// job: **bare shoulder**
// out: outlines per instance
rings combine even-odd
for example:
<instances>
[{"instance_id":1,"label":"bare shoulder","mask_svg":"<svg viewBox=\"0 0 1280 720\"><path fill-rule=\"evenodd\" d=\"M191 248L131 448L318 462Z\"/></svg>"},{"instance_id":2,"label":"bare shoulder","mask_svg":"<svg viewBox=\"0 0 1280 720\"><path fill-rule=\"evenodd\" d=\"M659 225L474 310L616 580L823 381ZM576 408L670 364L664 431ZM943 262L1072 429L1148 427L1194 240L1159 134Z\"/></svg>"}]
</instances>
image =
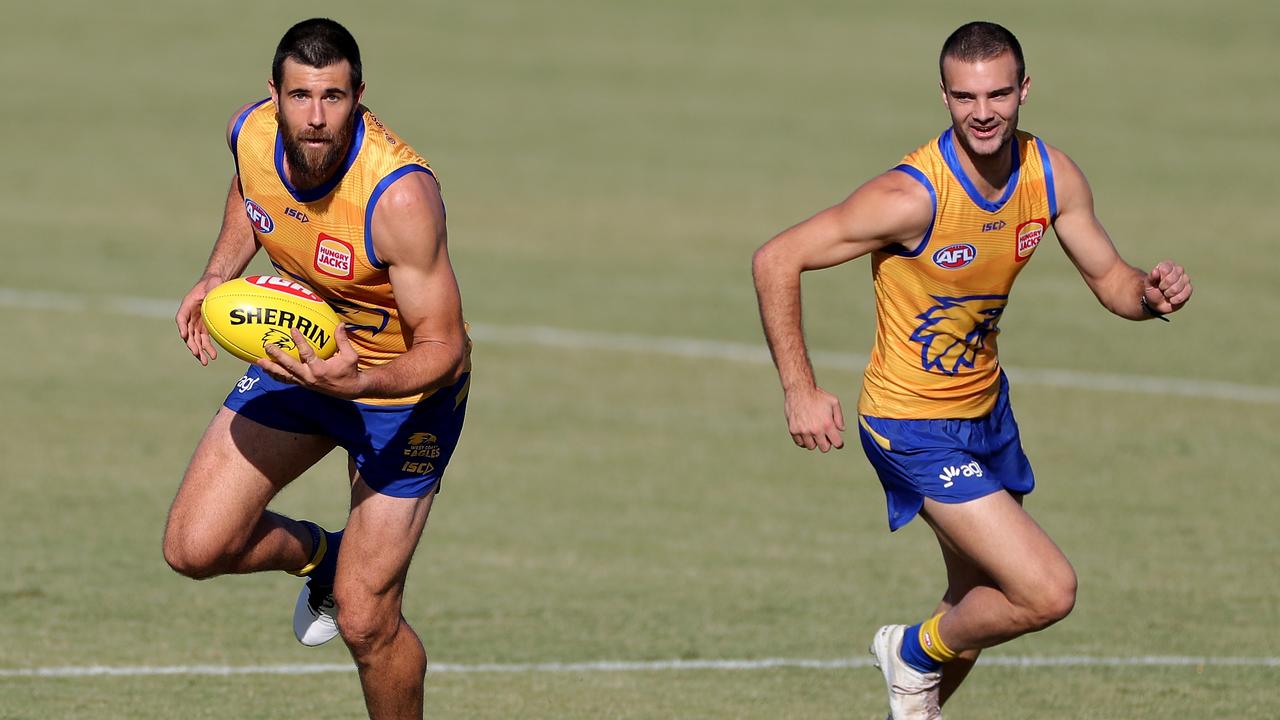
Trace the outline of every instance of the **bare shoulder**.
<instances>
[{"instance_id":1,"label":"bare shoulder","mask_svg":"<svg viewBox=\"0 0 1280 720\"><path fill-rule=\"evenodd\" d=\"M231 115L228 121L226 131L226 136L229 146L230 144L236 123L245 112L259 103L261 101L253 101L245 104L237 108Z\"/></svg>"},{"instance_id":2,"label":"bare shoulder","mask_svg":"<svg viewBox=\"0 0 1280 720\"><path fill-rule=\"evenodd\" d=\"M411 171L394 180L379 197L373 199L372 233L375 252L382 261L392 264L433 255L443 248L446 236L444 206L434 176L423 167L423 171Z\"/></svg>"},{"instance_id":3,"label":"bare shoulder","mask_svg":"<svg viewBox=\"0 0 1280 720\"><path fill-rule=\"evenodd\" d=\"M407 172L390 184L377 200L375 208L375 219L379 216L392 219L407 215L426 215L443 217L443 205L438 184L433 174L422 167L422 171Z\"/></svg>"},{"instance_id":4,"label":"bare shoulder","mask_svg":"<svg viewBox=\"0 0 1280 720\"><path fill-rule=\"evenodd\" d=\"M1046 142L1045 144L1053 174L1056 197L1060 211L1067 210L1080 205L1092 206L1092 194L1084 173L1075 161L1060 149Z\"/></svg>"},{"instance_id":5,"label":"bare shoulder","mask_svg":"<svg viewBox=\"0 0 1280 720\"><path fill-rule=\"evenodd\" d=\"M1072 158L1059 148L1043 141L1055 176L1060 173L1083 175L1082 171Z\"/></svg>"},{"instance_id":6,"label":"bare shoulder","mask_svg":"<svg viewBox=\"0 0 1280 720\"><path fill-rule=\"evenodd\" d=\"M855 191L855 195L865 192L872 201L890 206L885 209L914 210L924 210L932 214L934 201L931 192L920 182L905 172L895 169L874 177Z\"/></svg>"},{"instance_id":7,"label":"bare shoulder","mask_svg":"<svg viewBox=\"0 0 1280 720\"><path fill-rule=\"evenodd\" d=\"M841 212L863 229L861 234L880 238L890 242L905 243L919 239L933 220L935 210L933 197L928 188L906 173L898 170L891 170L873 178L855 190L841 206Z\"/></svg>"}]
</instances>

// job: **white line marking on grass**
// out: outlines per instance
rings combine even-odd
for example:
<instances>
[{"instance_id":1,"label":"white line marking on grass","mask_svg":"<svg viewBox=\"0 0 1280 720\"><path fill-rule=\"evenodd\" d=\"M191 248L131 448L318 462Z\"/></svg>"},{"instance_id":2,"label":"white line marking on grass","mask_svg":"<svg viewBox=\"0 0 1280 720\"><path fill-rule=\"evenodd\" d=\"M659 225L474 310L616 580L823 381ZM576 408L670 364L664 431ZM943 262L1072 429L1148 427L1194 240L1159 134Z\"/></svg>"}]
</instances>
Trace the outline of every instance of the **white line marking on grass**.
<instances>
[{"instance_id":1,"label":"white line marking on grass","mask_svg":"<svg viewBox=\"0 0 1280 720\"><path fill-rule=\"evenodd\" d=\"M470 664L434 663L429 666L430 673L571 673L724 670L748 671L781 668L834 670L871 667L871 658L808 659L798 658L766 658L751 660L701 660L605 661L570 663L492 663ZM353 672L354 666L346 664L279 664L281 665L82 666L0 669L0 678L40 678L121 677L172 675L217 676L250 675L301 675ZM982 657L982 665L1023 668L1073 667L1280 667L1280 657L1135 656L1131 657L1064 656L995 656Z\"/></svg>"},{"instance_id":2,"label":"white line marking on grass","mask_svg":"<svg viewBox=\"0 0 1280 720\"><path fill-rule=\"evenodd\" d=\"M0 670L0 678L13 677L65 678L111 676L149 676L174 675L219 676L270 674L297 675L352 672L355 668L351 664L282 664L278 665L258 665L236 666L213 665L161 666L82 666L48 667Z\"/></svg>"},{"instance_id":3,"label":"white line marking on grass","mask_svg":"<svg viewBox=\"0 0 1280 720\"><path fill-rule=\"evenodd\" d=\"M767 348L760 345L688 338L576 331L548 327L472 325L472 335L475 340L505 343L538 345L548 347L662 354L691 358L716 359L756 364L772 364ZM1110 374L1058 369L1006 368L1007 375L1017 383L1048 387L1216 399L1251 403L1280 405L1280 388L1222 382L1147 376ZM815 366L850 371L861 372L867 364L868 356L848 353L816 351L810 354Z\"/></svg>"},{"instance_id":4,"label":"white line marking on grass","mask_svg":"<svg viewBox=\"0 0 1280 720\"><path fill-rule=\"evenodd\" d=\"M510 326L475 324L471 330L475 340L505 344L533 345L556 348L656 354L699 359L716 359L754 364L771 364L769 353L763 345L691 338L579 331L541 326ZM1257 386L1215 381L1140 375L1123 375L1059 369L1006 368L1007 375L1019 384L1071 389L1213 399L1257 404L1280 405L1280 387ZM171 319L176 312L177 301L117 296L95 297L49 292L19 290L0 287L0 307L80 312L93 311L139 317ZM814 364L821 367L859 372L865 367L868 358L863 355L817 351L811 353Z\"/></svg>"},{"instance_id":5,"label":"white line marking on grass","mask_svg":"<svg viewBox=\"0 0 1280 720\"><path fill-rule=\"evenodd\" d=\"M165 301L156 299L118 296L87 296L53 292L20 290L0 287L0 306L15 308L75 312L95 311L137 317L172 319L176 314L179 301Z\"/></svg>"},{"instance_id":6,"label":"white line marking on grass","mask_svg":"<svg viewBox=\"0 0 1280 720\"><path fill-rule=\"evenodd\" d=\"M872 667L871 657L829 659L777 658L730 660L605 661L574 663L484 664L471 665L434 664L429 667L431 672L467 673L472 672L513 673L544 672L616 672L714 670L758 670L779 668L826 669L844 669ZM1164 656L1117 657L1067 656L996 656L981 658L982 665L1031 668L1040 667L1071 667L1090 666L1113 667L1138 666L1152 667L1215 666L1280 667L1280 658Z\"/></svg>"}]
</instances>

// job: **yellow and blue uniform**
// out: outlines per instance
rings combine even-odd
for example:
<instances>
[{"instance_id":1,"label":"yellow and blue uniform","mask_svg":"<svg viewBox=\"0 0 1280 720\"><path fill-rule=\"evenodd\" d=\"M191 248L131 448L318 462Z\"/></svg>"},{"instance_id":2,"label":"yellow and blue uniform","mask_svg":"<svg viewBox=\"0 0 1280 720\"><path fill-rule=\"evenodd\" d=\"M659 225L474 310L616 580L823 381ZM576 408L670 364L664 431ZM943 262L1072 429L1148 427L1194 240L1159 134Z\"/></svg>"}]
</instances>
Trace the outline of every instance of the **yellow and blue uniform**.
<instances>
[{"instance_id":1,"label":"yellow and blue uniform","mask_svg":"<svg viewBox=\"0 0 1280 720\"><path fill-rule=\"evenodd\" d=\"M897 245L873 254L872 268L877 310L877 333L858 406L860 431L864 448L877 469L889 499L890 526L895 530L917 514L925 496L945 502L963 502L1003 489L1025 494L1035 486L1030 466L1022 452L997 355L998 323L1004 312L1013 283L1051 225L1057 211L1051 163L1043 141L1019 131L1011 142L1012 170L1002 197L992 201L983 197L962 168L951 129L905 157L894 170L908 174L929 191L935 214L919 245L911 251Z\"/></svg>"},{"instance_id":2,"label":"yellow and blue uniform","mask_svg":"<svg viewBox=\"0 0 1280 720\"><path fill-rule=\"evenodd\" d=\"M387 267L376 255L371 228L375 207L385 190L406 174L421 172L436 177L426 160L364 108L357 113L349 150L333 179L318 187L302 191L289 184L284 171L284 149L273 102L264 100L245 110L234 122L230 140L246 208L256 236L278 271L309 286L330 304L346 324L363 369L389 361L407 350L407 340L392 293ZM420 396L391 399L362 399L373 404L403 405L419 400Z\"/></svg>"},{"instance_id":3,"label":"yellow and blue uniform","mask_svg":"<svg viewBox=\"0 0 1280 720\"><path fill-rule=\"evenodd\" d=\"M436 176L425 159L362 106L353 120L350 146L333 177L321 186L305 190L294 187L286 178L283 140L274 103L267 98L245 109L234 121L229 139L247 215L257 238L278 273L308 285L331 305L345 324L362 370L385 363L407 351L410 337L401 322L386 264L377 257L372 234L372 219L379 199L394 182L414 172ZM442 389L428 397L422 394L392 399L366 398L348 402L279 382L252 366L226 399L229 408L261 424L291 432L329 435L350 452L367 484L382 494L419 497L435 487L460 435L470 374L452 387Z\"/></svg>"}]
</instances>

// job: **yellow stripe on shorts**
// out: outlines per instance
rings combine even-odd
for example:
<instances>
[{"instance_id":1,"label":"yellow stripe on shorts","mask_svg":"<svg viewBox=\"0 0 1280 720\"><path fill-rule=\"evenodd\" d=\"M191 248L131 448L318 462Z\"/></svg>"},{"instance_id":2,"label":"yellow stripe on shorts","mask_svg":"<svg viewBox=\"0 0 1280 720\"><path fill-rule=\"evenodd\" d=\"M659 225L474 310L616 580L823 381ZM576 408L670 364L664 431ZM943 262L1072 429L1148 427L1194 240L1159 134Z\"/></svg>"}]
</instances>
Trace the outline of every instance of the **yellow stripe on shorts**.
<instances>
[{"instance_id":1,"label":"yellow stripe on shorts","mask_svg":"<svg viewBox=\"0 0 1280 720\"><path fill-rule=\"evenodd\" d=\"M889 439L881 435L872 429L866 421L864 416L859 415L859 424L876 442L881 447L888 452L892 450Z\"/></svg>"}]
</instances>

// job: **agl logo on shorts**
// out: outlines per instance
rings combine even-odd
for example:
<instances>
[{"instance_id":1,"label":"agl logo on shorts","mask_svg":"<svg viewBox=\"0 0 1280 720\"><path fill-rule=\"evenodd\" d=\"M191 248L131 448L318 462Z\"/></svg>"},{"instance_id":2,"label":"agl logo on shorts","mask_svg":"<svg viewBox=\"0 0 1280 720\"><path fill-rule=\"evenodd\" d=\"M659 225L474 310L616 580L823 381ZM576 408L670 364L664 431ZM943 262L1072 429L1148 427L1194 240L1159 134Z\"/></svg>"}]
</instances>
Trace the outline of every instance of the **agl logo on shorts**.
<instances>
[{"instance_id":1,"label":"agl logo on shorts","mask_svg":"<svg viewBox=\"0 0 1280 720\"><path fill-rule=\"evenodd\" d=\"M324 233L318 235L313 267L320 273L340 279L349 280L354 277L354 249L352 245L344 241Z\"/></svg>"},{"instance_id":2,"label":"agl logo on shorts","mask_svg":"<svg viewBox=\"0 0 1280 720\"><path fill-rule=\"evenodd\" d=\"M954 479L961 476L966 477L983 477L983 472L979 464L975 460L960 467L952 466L943 467L939 475L939 479L943 481L943 488L951 488L954 484Z\"/></svg>"}]
</instances>

